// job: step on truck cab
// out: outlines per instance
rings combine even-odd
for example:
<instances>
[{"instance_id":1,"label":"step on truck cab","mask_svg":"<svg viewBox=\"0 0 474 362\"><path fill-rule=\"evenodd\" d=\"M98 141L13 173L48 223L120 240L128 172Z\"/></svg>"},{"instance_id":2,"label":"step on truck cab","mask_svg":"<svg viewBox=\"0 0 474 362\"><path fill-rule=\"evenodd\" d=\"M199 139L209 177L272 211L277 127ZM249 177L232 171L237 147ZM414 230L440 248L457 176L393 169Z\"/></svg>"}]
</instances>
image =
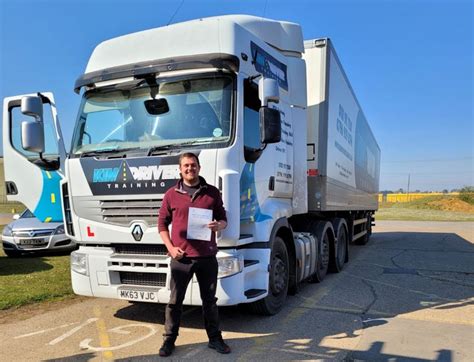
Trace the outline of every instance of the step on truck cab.
<instances>
[{"instance_id":1,"label":"step on truck cab","mask_svg":"<svg viewBox=\"0 0 474 362\"><path fill-rule=\"evenodd\" d=\"M304 280L321 281L329 269L340 272L348 258L348 242L367 243L377 205L380 151L329 39L304 41L298 24L243 15L234 15L200 19L126 35L100 43L93 51L84 73L76 81L74 89L82 98L76 121L70 151L66 153L53 95L46 92L9 97L4 100L3 138L6 187L9 200L22 201L40 220L64 221L67 234L81 246L70 255L73 292L81 295L160 303L167 303L169 298L169 257L157 230L157 218L164 192L179 180L178 157L184 150L197 153L202 166L201 175L221 191L228 218L228 227L217 235L219 272L217 294L219 306L250 303L258 313L275 314L281 309L289 292L295 292L298 284ZM198 284L193 279L185 296L185 305L201 304Z\"/></svg>"}]
</instances>

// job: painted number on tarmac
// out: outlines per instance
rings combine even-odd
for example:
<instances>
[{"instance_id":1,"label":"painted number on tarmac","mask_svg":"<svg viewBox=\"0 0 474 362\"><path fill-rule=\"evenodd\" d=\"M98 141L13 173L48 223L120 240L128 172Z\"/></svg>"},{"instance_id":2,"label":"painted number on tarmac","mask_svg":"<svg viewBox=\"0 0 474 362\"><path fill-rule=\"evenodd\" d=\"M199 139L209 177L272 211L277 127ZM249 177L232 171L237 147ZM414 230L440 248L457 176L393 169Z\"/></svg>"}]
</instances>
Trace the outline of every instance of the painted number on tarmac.
<instances>
[{"instance_id":1,"label":"painted number on tarmac","mask_svg":"<svg viewBox=\"0 0 474 362\"><path fill-rule=\"evenodd\" d=\"M152 325L146 324L129 324L116 327L108 330L107 332L123 335L129 335L133 329L147 329L146 333L130 341L116 346L98 347L91 345L92 339L87 337L78 344L81 349L86 349L92 351L107 351L116 350L131 346L148 338L156 334L157 332L156 328ZM74 325L78 325L45 344L53 346L67 339L88 325L98 321L100 318L90 318L82 323L78 322L63 325L17 336L14 339L18 339L40 335L59 329L73 326Z\"/></svg>"}]
</instances>

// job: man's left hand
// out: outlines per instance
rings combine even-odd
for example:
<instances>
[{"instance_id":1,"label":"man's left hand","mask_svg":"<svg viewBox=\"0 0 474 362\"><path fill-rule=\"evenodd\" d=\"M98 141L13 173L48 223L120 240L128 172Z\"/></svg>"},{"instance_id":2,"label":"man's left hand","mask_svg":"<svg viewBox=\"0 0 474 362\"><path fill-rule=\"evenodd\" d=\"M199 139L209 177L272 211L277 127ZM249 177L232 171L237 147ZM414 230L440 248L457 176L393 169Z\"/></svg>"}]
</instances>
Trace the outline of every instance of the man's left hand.
<instances>
[{"instance_id":1,"label":"man's left hand","mask_svg":"<svg viewBox=\"0 0 474 362\"><path fill-rule=\"evenodd\" d=\"M227 223L226 222L221 220L222 221L213 220L207 225L211 230L215 232L225 229L225 228L227 225Z\"/></svg>"}]
</instances>

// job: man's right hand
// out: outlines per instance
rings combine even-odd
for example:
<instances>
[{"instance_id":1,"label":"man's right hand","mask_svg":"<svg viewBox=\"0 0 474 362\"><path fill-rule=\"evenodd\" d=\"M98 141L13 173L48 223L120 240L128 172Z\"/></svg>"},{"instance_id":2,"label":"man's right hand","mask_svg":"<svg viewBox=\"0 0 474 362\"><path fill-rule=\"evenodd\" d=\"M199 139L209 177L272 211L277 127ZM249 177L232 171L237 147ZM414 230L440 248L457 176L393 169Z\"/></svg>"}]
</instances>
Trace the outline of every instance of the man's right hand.
<instances>
[{"instance_id":1,"label":"man's right hand","mask_svg":"<svg viewBox=\"0 0 474 362\"><path fill-rule=\"evenodd\" d=\"M168 254L174 259L178 260L184 257L185 253L181 248L172 246L174 247L169 248L168 250Z\"/></svg>"}]
</instances>

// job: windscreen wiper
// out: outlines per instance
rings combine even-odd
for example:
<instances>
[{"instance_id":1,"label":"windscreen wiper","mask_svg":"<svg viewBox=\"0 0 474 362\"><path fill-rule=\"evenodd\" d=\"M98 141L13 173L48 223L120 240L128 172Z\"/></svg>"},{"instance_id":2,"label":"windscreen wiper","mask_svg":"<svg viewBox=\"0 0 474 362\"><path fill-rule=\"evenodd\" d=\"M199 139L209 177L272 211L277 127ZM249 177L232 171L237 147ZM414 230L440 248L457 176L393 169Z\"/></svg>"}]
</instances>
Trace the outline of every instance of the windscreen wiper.
<instances>
[{"instance_id":1,"label":"windscreen wiper","mask_svg":"<svg viewBox=\"0 0 474 362\"><path fill-rule=\"evenodd\" d=\"M190 141L160 145L157 145L153 146L148 149L147 156L164 153L161 151L165 151L167 152L175 148L178 149L182 148L184 146L190 145L198 143L202 143L202 140L192 140Z\"/></svg>"},{"instance_id":2,"label":"windscreen wiper","mask_svg":"<svg viewBox=\"0 0 474 362\"><path fill-rule=\"evenodd\" d=\"M126 151L127 152L140 149L139 147L132 147L128 148L108 148L90 151L79 154L81 158L86 157L90 157L101 156L109 154L117 154L121 153L120 157L125 159L126 155Z\"/></svg>"}]
</instances>

